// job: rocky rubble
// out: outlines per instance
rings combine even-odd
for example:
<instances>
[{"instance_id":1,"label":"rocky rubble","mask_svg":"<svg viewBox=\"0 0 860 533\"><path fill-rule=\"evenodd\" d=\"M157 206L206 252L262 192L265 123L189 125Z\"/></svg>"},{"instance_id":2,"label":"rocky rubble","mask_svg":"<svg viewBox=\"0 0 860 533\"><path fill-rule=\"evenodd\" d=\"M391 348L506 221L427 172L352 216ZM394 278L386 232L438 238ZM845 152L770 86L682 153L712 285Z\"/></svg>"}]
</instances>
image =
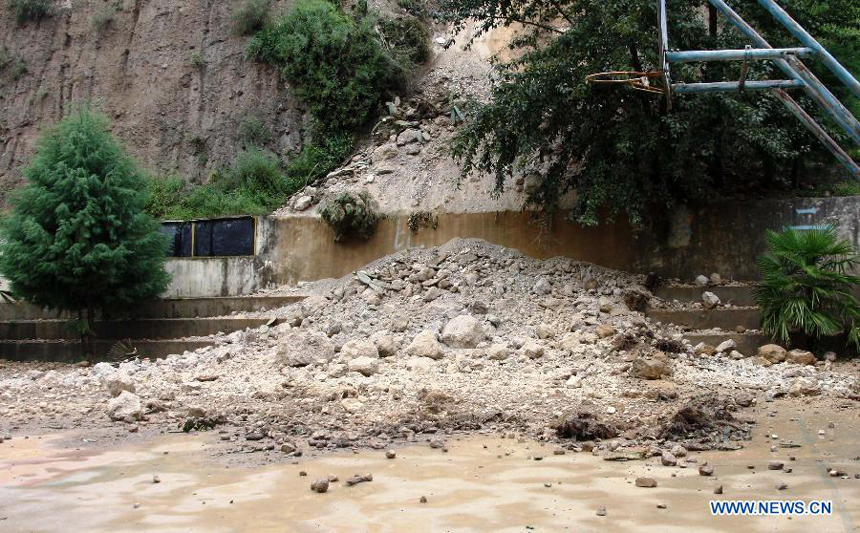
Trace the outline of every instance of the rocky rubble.
<instances>
[{"instance_id":1,"label":"rocky rubble","mask_svg":"<svg viewBox=\"0 0 860 533\"><path fill-rule=\"evenodd\" d=\"M736 412L756 401L784 395L856 399L860 393L856 363L810 362L806 355L763 346L760 357L771 365L756 365L753 358L733 359L730 345L708 354L696 352L675 327L655 324L627 306L631 292L651 298L639 277L565 259L532 260L517 252L475 240L456 240L442 247L404 251L379 260L354 276L307 286L310 296L303 302L270 312L278 324L214 337L215 346L158 360L138 359L92 366L2 363L0 367L0 432L50 428L79 428L211 430L234 451L259 451L290 458L309 451L364 446L385 449L393 442L430 438L444 448L444 433L479 430L522 433L541 439L559 441L574 450L591 450L596 445L623 458L672 452L678 458L684 449L732 448L749 430Z\"/></svg>"}]
</instances>

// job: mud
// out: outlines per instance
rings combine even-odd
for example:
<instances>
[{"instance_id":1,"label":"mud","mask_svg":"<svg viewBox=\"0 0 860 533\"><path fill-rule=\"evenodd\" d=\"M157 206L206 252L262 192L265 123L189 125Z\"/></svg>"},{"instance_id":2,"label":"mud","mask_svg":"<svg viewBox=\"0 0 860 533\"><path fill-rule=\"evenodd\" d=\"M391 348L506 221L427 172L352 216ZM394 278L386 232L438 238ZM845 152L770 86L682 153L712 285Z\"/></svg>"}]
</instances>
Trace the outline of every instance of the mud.
<instances>
[{"instance_id":1,"label":"mud","mask_svg":"<svg viewBox=\"0 0 860 533\"><path fill-rule=\"evenodd\" d=\"M809 405L785 402L763 404L753 413L758 422L753 438L742 451L690 453L688 468L660 466L659 458L617 464L586 453L554 455L555 446L527 440L485 435L448 440L446 451L421 445L398 448L396 459L386 459L384 450L301 458L298 463L251 468L233 468L209 453L214 434L162 436L148 443L103 450L68 448L60 435L16 439L0 444L0 531L156 531L432 531L706 531L856 531L860 522L860 479L858 412L851 404ZM832 499L835 513L824 517L711 517L707 501L714 499ZM324 495L310 491L311 482L334 473L338 478ZM373 481L347 488L345 480L357 473L373 473ZM637 488L633 481L641 475L656 479L657 488ZM793 472L767 470L769 460L782 460ZM716 468L713 477L700 477L697 466L707 462ZM845 470L849 479L829 477L825 468ZM778 442L800 443L799 448L780 448ZM712 493L719 484L725 489L720 497ZM607 508L607 516L596 516L599 507ZM785 482L788 488L779 492L775 485Z\"/></svg>"}]
</instances>

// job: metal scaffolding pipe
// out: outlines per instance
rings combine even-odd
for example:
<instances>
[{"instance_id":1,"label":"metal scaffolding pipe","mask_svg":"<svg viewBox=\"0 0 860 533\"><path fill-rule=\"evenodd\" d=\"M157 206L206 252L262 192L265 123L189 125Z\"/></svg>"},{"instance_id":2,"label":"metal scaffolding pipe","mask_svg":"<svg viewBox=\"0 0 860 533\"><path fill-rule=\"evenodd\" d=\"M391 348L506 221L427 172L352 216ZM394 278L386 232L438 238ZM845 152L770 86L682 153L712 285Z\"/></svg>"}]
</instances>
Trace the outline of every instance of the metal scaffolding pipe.
<instances>
[{"instance_id":1,"label":"metal scaffolding pipe","mask_svg":"<svg viewBox=\"0 0 860 533\"><path fill-rule=\"evenodd\" d=\"M814 52L809 48L782 48L778 49L768 48L762 48L758 49L716 50L681 51L667 52L666 57L667 61L672 62L694 62L717 61L784 59L791 56L804 57L810 57Z\"/></svg>"},{"instance_id":2,"label":"metal scaffolding pipe","mask_svg":"<svg viewBox=\"0 0 860 533\"><path fill-rule=\"evenodd\" d=\"M742 84L739 82L717 82L713 83L688 83L690 84L677 83L672 85L672 91L676 94L716 92L723 92L740 91ZM743 84L743 90L791 89L796 88L802 88L803 82L799 80L766 80L764 81L748 81Z\"/></svg>"}]
</instances>

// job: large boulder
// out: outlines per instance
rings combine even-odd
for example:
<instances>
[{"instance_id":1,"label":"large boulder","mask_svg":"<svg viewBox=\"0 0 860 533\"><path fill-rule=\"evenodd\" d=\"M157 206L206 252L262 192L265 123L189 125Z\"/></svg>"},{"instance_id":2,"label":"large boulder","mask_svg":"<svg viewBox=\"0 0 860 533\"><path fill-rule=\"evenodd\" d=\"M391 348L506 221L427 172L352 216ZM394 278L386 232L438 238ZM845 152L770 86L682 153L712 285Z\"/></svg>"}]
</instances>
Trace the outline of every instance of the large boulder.
<instances>
[{"instance_id":1,"label":"large boulder","mask_svg":"<svg viewBox=\"0 0 860 533\"><path fill-rule=\"evenodd\" d=\"M435 333L425 329L416 336L406 350L407 354L416 357L424 357L436 360L441 359L444 355L444 348L439 342Z\"/></svg>"},{"instance_id":2,"label":"large boulder","mask_svg":"<svg viewBox=\"0 0 860 533\"><path fill-rule=\"evenodd\" d=\"M119 395L108 402L107 413L111 420L118 421L133 421L138 420L142 417L143 411L142 402L138 396L124 389Z\"/></svg>"},{"instance_id":3,"label":"large boulder","mask_svg":"<svg viewBox=\"0 0 860 533\"><path fill-rule=\"evenodd\" d=\"M285 335L276 349L276 363L282 366L300 367L319 362L327 362L334 358L335 352L334 344L322 333L303 331L291 331Z\"/></svg>"},{"instance_id":4,"label":"large boulder","mask_svg":"<svg viewBox=\"0 0 860 533\"><path fill-rule=\"evenodd\" d=\"M353 359L361 357L370 358L378 358L379 355L378 350L374 342L369 339L354 339L345 343L341 349L341 355L347 359Z\"/></svg>"},{"instance_id":5,"label":"large boulder","mask_svg":"<svg viewBox=\"0 0 860 533\"><path fill-rule=\"evenodd\" d=\"M442 334L442 341L450 347L457 348L474 349L481 342L485 339L486 335L483 326L477 319L470 315L459 315L448 322L443 329Z\"/></svg>"},{"instance_id":6,"label":"large boulder","mask_svg":"<svg viewBox=\"0 0 860 533\"><path fill-rule=\"evenodd\" d=\"M774 344L767 344L758 348L758 356L772 363L780 363L784 361L786 357L786 350L781 346Z\"/></svg>"},{"instance_id":7,"label":"large boulder","mask_svg":"<svg viewBox=\"0 0 860 533\"><path fill-rule=\"evenodd\" d=\"M791 363L802 365L814 365L817 361L816 357L809 351L797 349L793 349L785 355L785 361Z\"/></svg>"}]
</instances>

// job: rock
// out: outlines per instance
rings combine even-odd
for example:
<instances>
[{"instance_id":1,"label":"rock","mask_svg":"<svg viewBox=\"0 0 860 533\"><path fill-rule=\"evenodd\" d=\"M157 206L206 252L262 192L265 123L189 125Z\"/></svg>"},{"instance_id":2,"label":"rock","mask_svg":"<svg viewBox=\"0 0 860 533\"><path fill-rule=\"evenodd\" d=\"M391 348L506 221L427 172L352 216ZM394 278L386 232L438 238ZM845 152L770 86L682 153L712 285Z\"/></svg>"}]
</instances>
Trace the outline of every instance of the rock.
<instances>
[{"instance_id":1,"label":"rock","mask_svg":"<svg viewBox=\"0 0 860 533\"><path fill-rule=\"evenodd\" d=\"M553 338L555 335L553 328L546 324L542 323L535 327L535 332L539 339L544 340Z\"/></svg>"},{"instance_id":2,"label":"rock","mask_svg":"<svg viewBox=\"0 0 860 533\"><path fill-rule=\"evenodd\" d=\"M107 413L111 420L118 421L127 421L140 420L143 413L143 407L140 398L136 395L124 389L119 395L108 402L107 409Z\"/></svg>"},{"instance_id":3,"label":"rock","mask_svg":"<svg viewBox=\"0 0 860 533\"><path fill-rule=\"evenodd\" d=\"M814 365L817 361L816 357L809 351L797 349L793 349L786 354L785 359L786 362L802 365Z\"/></svg>"},{"instance_id":4,"label":"rock","mask_svg":"<svg viewBox=\"0 0 860 533\"><path fill-rule=\"evenodd\" d=\"M397 354L400 347L400 344L394 336L381 333L372 335L372 339L376 346L379 357L391 357Z\"/></svg>"},{"instance_id":5,"label":"rock","mask_svg":"<svg viewBox=\"0 0 860 533\"><path fill-rule=\"evenodd\" d=\"M654 488L658 485L655 479L648 477L637 477L634 484L638 487L647 488Z\"/></svg>"},{"instance_id":6,"label":"rock","mask_svg":"<svg viewBox=\"0 0 860 533\"><path fill-rule=\"evenodd\" d=\"M687 449L683 445L677 444L671 448L670 452L676 457L686 457L688 453Z\"/></svg>"},{"instance_id":7,"label":"rock","mask_svg":"<svg viewBox=\"0 0 860 533\"><path fill-rule=\"evenodd\" d=\"M601 339L609 337L615 335L616 331L613 327L606 324L602 324L597 326L595 332Z\"/></svg>"},{"instance_id":8,"label":"rock","mask_svg":"<svg viewBox=\"0 0 860 533\"><path fill-rule=\"evenodd\" d=\"M341 405L345 411L349 413L353 413L357 412L363 408L363 403L359 400L355 398L346 398L341 401Z\"/></svg>"},{"instance_id":9,"label":"rock","mask_svg":"<svg viewBox=\"0 0 860 533\"><path fill-rule=\"evenodd\" d=\"M304 211L308 209L312 204L313 200L312 196L305 195L297 198L297 199L294 205L294 210L299 211Z\"/></svg>"},{"instance_id":10,"label":"rock","mask_svg":"<svg viewBox=\"0 0 860 533\"><path fill-rule=\"evenodd\" d=\"M485 333L481 324L477 319L470 315L459 315L448 322L443 329L442 334L442 341L451 348L463 348L474 349L481 342L485 339Z\"/></svg>"},{"instance_id":11,"label":"rock","mask_svg":"<svg viewBox=\"0 0 860 533\"><path fill-rule=\"evenodd\" d=\"M719 495L723 494L723 485L719 485L714 489L713 493Z\"/></svg>"},{"instance_id":12,"label":"rock","mask_svg":"<svg viewBox=\"0 0 860 533\"><path fill-rule=\"evenodd\" d=\"M788 487L789 486L785 483L783 482L776 484L776 490L786 490Z\"/></svg>"},{"instance_id":13,"label":"rock","mask_svg":"<svg viewBox=\"0 0 860 533\"><path fill-rule=\"evenodd\" d=\"M738 406L743 407L748 407L753 404L755 399L753 395L746 392L742 392L735 395L735 402Z\"/></svg>"},{"instance_id":14,"label":"rock","mask_svg":"<svg viewBox=\"0 0 860 533\"><path fill-rule=\"evenodd\" d=\"M705 464L703 464L698 469L700 476L710 476L713 474L714 470L713 466Z\"/></svg>"},{"instance_id":15,"label":"rock","mask_svg":"<svg viewBox=\"0 0 860 533\"><path fill-rule=\"evenodd\" d=\"M378 350L374 342L369 339L354 339L345 343L341 349L340 354L347 359L363 358L370 359L376 359L379 355Z\"/></svg>"},{"instance_id":16,"label":"rock","mask_svg":"<svg viewBox=\"0 0 860 533\"><path fill-rule=\"evenodd\" d=\"M412 356L428 358L438 360L444 357L444 351L443 347L438 341L435 333L425 329L416 336L406 350L407 354Z\"/></svg>"},{"instance_id":17,"label":"rock","mask_svg":"<svg viewBox=\"0 0 860 533\"><path fill-rule=\"evenodd\" d=\"M311 485L311 490L318 493L324 493L328 491L329 485L329 478L321 478L314 481Z\"/></svg>"},{"instance_id":18,"label":"rock","mask_svg":"<svg viewBox=\"0 0 860 533\"><path fill-rule=\"evenodd\" d=\"M539 358L543 356L545 350L543 346L538 343L534 341L529 340L523 345L522 350L527 357L531 359L535 359Z\"/></svg>"},{"instance_id":19,"label":"rock","mask_svg":"<svg viewBox=\"0 0 860 533\"><path fill-rule=\"evenodd\" d=\"M488 359L493 360L501 361L507 359L509 355L509 351L507 346L503 344L493 344L486 351Z\"/></svg>"},{"instance_id":20,"label":"rock","mask_svg":"<svg viewBox=\"0 0 860 533\"><path fill-rule=\"evenodd\" d=\"M695 347L694 351L697 355L704 356L712 356L716 351L715 347L703 343L701 343Z\"/></svg>"},{"instance_id":21,"label":"rock","mask_svg":"<svg viewBox=\"0 0 860 533\"><path fill-rule=\"evenodd\" d=\"M790 384L788 394L794 397L807 396L813 396L821 393L821 387L819 383L815 378L802 377L798 377Z\"/></svg>"},{"instance_id":22,"label":"rock","mask_svg":"<svg viewBox=\"0 0 860 533\"><path fill-rule=\"evenodd\" d=\"M153 475L152 482L154 484L159 484L161 481L159 476L157 475Z\"/></svg>"},{"instance_id":23,"label":"rock","mask_svg":"<svg viewBox=\"0 0 860 533\"><path fill-rule=\"evenodd\" d=\"M135 393L135 386L130 376L124 372L118 372L120 371L107 375L104 379L104 383L111 397L118 397L123 391L127 391L131 393Z\"/></svg>"},{"instance_id":24,"label":"rock","mask_svg":"<svg viewBox=\"0 0 860 533\"><path fill-rule=\"evenodd\" d=\"M281 366L301 367L318 362L327 362L334 358L335 352L334 345L325 334L305 331L289 331L282 339L276 348L275 355L276 363Z\"/></svg>"},{"instance_id":25,"label":"rock","mask_svg":"<svg viewBox=\"0 0 860 533\"><path fill-rule=\"evenodd\" d=\"M677 460L675 456L671 453L667 451L663 451L661 455L661 464L664 466L677 466Z\"/></svg>"},{"instance_id":26,"label":"rock","mask_svg":"<svg viewBox=\"0 0 860 533\"><path fill-rule=\"evenodd\" d=\"M715 352L718 353L730 352L737 349L737 343L732 339L727 339L721 343L715 348Z\"/></svg>"},{"instance_id":27,"label":"rock","mask_svg":"<svg viewBox=\"0 0 860 533\"><path fill-rule=\"evenodd\" d=\"M642 379L653 380L660 379L664 376L671 375L671 369L668 362L661 359L647 358L639 357L633 361L629 372L632 377L636 377Z\"/></svg>"},{"instance_id":28,"label":"rock","mask_svg":"<svg viewBox=\"0 0 860 533\"><path fill-rule=\"evenodd\" d=\"M780 346L775 344L767 344L758 348L758 356L763 358L773 363L780 363L784 361L786 357L786 350Z\"/></svg>"},{"instance_id":29,"label":"rock","mask_svg":"<svg viewBox=\"0 0 860 533\"><path fill-rule=\"evenodd\" d=\"M419 130L412 128L407 128L400 133L397 137L396 142L397 146L402 146L418 142L418 135L420 135Z\"/></svg>"},{"instance_id":30,"label":"rock","mask_svg":"<svg viewBox=\"0 0 860 533\"><path fill-rule=\"evenodd\" d=\"M388 450L385 455L387 459L395 459L396 457L396 452L393 450Z\"/></svg>"},{"instance_id":31,"label":"rock","mask_svg":"<svg viewBox=\"0 0 860 533\"><path fill-rule=\"evenodd\" d=\"M697 286L703 287L708 285L710 280L709 279L709 278L703 275L698 275L695 279L694 281Z\"/></svg>"},{"instance_id":32,"label":"rock","mask_svg":"<svg viewBox=\"0 0 860 533\"><path fill-rule=\"evenodd\" d=\"M744 354L737 350L732 350L728 357L732 358L734 360L740 360L745 358Z\"/></svg>"},{"instance_id":33,"label":"rock","mask_svg":"<svg viewBox=\"0 0 860 533\"><path fill-rule=\"evenodd\" d=\"M836 353L832 351L827 351L829 352L825 352L824 357L825 361L831 362L831 363L836 361L837 359L837 355Z\"/></svg>"},{"instance_id":34,"label":"rock","mask_svg":"<svg viewBox=\"0 0 860 533\"><path fill-rule=\"evenodd\" d=\"M359 475L357 474L352 477L346 480L346 486L353 486L360 483L367 482L372 482L373 478L372 474L367 474Z\"/></svg>"},{"instance_id":35,"label":"rock","mask_svg":"<svg viewBox=\"0 0 860 533\"><path fill-rule=\"evenodd\" d=\"M782 470L784 467L784 463L781 461L775 460L773 460L769 462L768 467L769 470Z\"/></svg>"},{"instance_id":36,"label":"rock","mask_svg":"<svg viewBox=\"0 0 860 533\"><path fill-rule=\"evenodd\" d=\"M542 295L547 295L552 291L552 287L550 283L544 278L540 278L534 286L532 290L535 294Z\"/></svg>"},{"instance_id":37,"label":"rock","mask_svg":"<svg viewBox=\"0 0 860 533\"><path fill-rule=\"evenodd\" d=\"M377 358L375 358L364 356L360 356L347 362L348 371L357 372L367 377L377 373L379 369L379 362Z\"/></svg>"},{"instance_id":38,"label":"rock","mask_svg":"<svg viewBox=\"0 0 860 533\"><path fill-rule=\"evenodd\" d=\"M419 500L420 503L427 503L427 499L426 496L421 496Z\"/></svg>"},{"instance_id":39,"label":"rock","mask_svg":"<svg viewBox=\"0 0 860 533\"><path fill-rule=\"evenodd\" d=\"M705 309L712 309L718 306L721 302L718 296L713 293L714 292L706 291L702 295L702 302Z\"/></svg>"},{"instance_id":40,"label":"rock","mask_svg":"<svg viewBox=\"0 0 860 533\"><path fill-rule=\"evenodd\" d=\"M709 282L713 285L721 285L723 281L721 275L717 273L712 273L709 278Z\"/></svg>"}]
</instances>

